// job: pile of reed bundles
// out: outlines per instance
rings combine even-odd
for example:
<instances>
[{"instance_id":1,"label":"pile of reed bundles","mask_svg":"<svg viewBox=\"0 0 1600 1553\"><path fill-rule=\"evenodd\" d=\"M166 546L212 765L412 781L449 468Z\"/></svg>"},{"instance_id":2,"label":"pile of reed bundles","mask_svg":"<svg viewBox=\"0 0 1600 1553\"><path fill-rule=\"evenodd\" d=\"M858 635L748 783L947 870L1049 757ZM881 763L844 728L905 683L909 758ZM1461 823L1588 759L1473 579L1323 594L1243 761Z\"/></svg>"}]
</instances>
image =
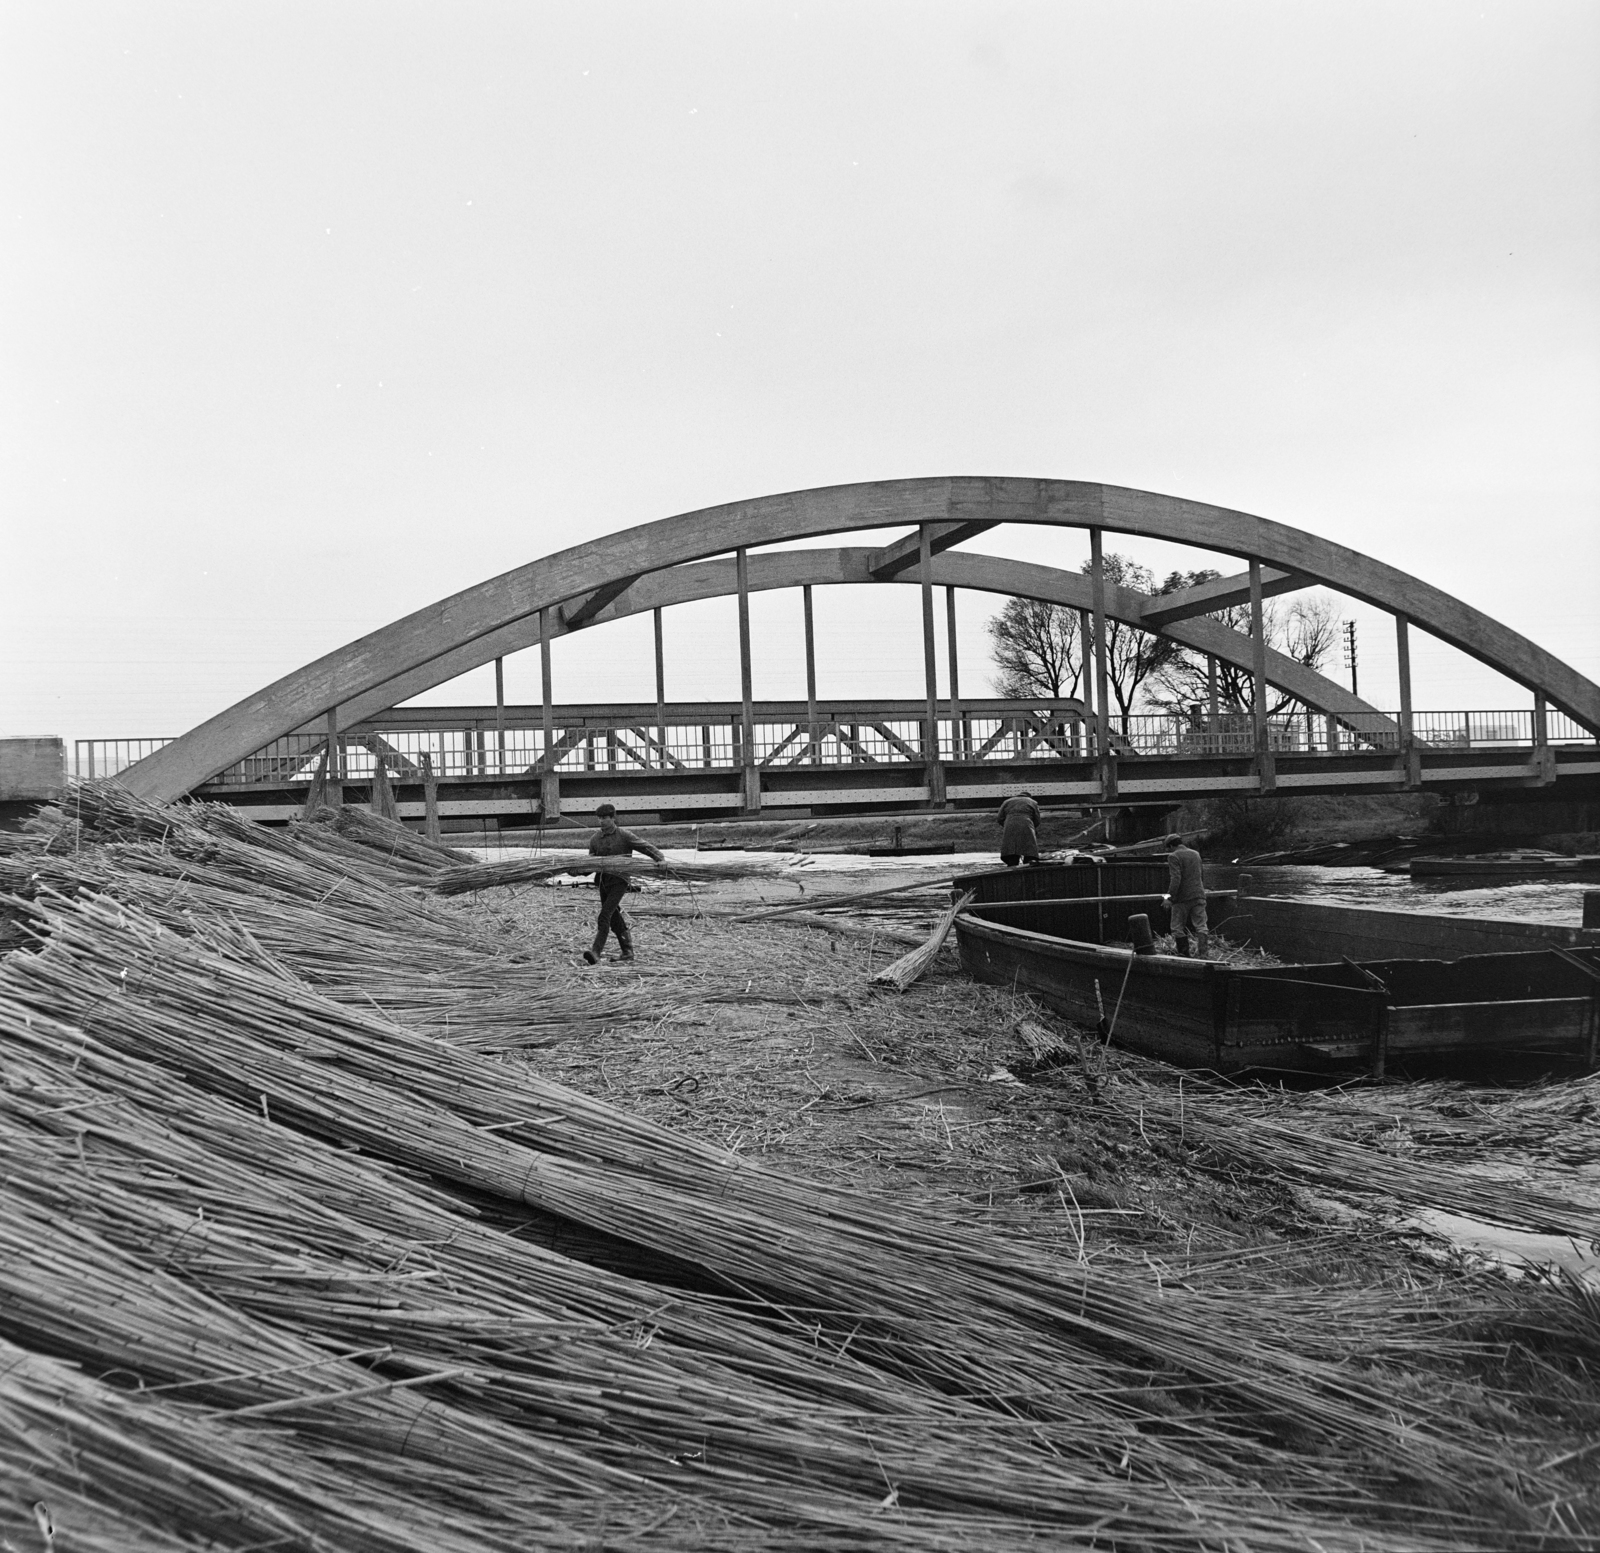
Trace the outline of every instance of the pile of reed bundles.
<instances>
[{"instance_id":1,"label":"pile of reed bundles","mask_svg":"<svg viewBox=\"0 0 1600 1553\"><path fill-rule=\"evenodd\" d=\"M1116 1101L1128 1115L1136 1104L1140 1127L1156 1127L1203 1155L1291 1177L1319 1191L1369 1201L1385 1198L1408 1210L1429 1206L1521 1231L1563 1236L1600 1246L1600 1208L1569 1188L1577 1172L1600 1170L1600 1073L1560 1084L1494 1093L1443 1080L1353 1096L1337 1089L1305 1096L1258 1086L1231 1087L1191 1082L1183 1092L1167 1086L1143 1088ZM1569 1187L1558 1195L1492 1172L1508 1143L1524 1166L1548 1157L1547 1177Z\"/></svg>"},{"instance_id":2,"label":"pile of reed bundles","mask_svg":"<svg viewBox=\"0 0 1600 1553\"><path fill-rule=\"evenodd\" d=\"M27 942L0 960L0 1476L0 1533L24 1548L49 1516L65 1547L428 1549L542 1547L1417 1549L1586 1546L1583 1390L1574 1383L1572 1452L1518 1417L1536 1399L1500 1394L1492 1417L1396 1390L1387 1377L1421 1351L1501 1361L1509 1342L1542 1343L1600 1365L1600 1322L1571 1288L1483 1283L1470 1310L1419 1286L1343 1302L1258 1302L1168 1285L1126 1267L1068 1263L963 1218L786 1177L572 1091L433 1028L432 1014L484 994L481 960L510 977L520 968L483 926L405 889L427 864L320 825L272 836L215 807L148 812L112 789L84 791L74 811L0 847L0 889ZM394 977L425 1007L419 1020L383 1006ZM528 1237L570 1226L570 1256ZM591 1030L578 1003L545 1012ZM540 974L530 969L519 997L538 1003Z\"/></svg>"}]
</instances>

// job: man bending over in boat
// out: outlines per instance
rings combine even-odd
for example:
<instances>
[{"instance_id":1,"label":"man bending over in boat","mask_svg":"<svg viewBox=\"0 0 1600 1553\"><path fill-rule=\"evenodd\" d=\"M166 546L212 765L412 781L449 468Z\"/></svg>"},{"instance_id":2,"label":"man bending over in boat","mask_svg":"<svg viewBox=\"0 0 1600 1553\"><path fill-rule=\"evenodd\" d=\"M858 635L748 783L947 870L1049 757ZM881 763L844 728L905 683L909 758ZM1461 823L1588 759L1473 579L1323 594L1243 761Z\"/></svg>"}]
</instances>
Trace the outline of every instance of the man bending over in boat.
<instances>
[{"instance_id":1,"label":"man bending over in boat","mask_svg":"<svg viewBox=\"0 0 1600 1553\"><path fill-rule=\"evenodd\" d=\"M592 965L598 963L610 932L615 931L621 961L630 962L634 959L631 929L620 908L630 881L625 874L600 872L595 875L594 882L601 895L596 934L591 948L584 952L583 960ZM615 806L607 802L599 805L596 812L599 828L588 847L589 854L602 857L629 856L637 849L658 862L664 862L661 850L617 824Z\"/></svg>"},{"instance_id":2,"label":"man bending over in boat","mask_svg":"<svg viewBox=\"0 0 1600 1553\"><path fill-rule=\"evenodd\" d=\"M1035 799L1026 791L1006 799L1000 806L997 819L1002 828L1001 853L1003 865L1012 867L1023 861L1032 866L1039 861L1037 827L1041 821L1041 810Z\"/></svg>"},{"instance_id":3,"label":"man bending over in boat","mask_svg":"<svg viewBox=\"0 0 1600 1553\"><path fill-rule=\"evenodd\" d=\"M1198 946L1198 958L1208 958L1208 928L1201 858L1197 850L1184 844L1182 835L1175 833L1167 836L1169 875L1169 893L1166 898L1171 907L1171 927L1179 956L1191 956L1190 931L1192 927Z\"/></svg>"}]
</instances>

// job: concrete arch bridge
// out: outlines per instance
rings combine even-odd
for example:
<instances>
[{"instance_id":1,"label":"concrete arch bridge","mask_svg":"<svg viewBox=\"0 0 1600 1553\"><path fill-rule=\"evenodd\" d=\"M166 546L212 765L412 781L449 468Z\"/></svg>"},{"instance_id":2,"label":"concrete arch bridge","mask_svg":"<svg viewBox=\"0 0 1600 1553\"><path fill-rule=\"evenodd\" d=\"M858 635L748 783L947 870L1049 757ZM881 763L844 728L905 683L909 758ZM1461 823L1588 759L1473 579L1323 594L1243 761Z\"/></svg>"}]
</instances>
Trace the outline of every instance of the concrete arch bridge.
<instances>
[{"instance_id":1,"label":"concrete arch bridge","mask_svg":"<svg viewBox=\"0 0 1600 1553\"><path fill-rule=\"evenodd\" d=\"M1304 531L1249 514L1144 491L1071 481L953 476L828 487L737 502L647 523L542 558L435 603L304 666L171 741L81 741L78 774L109 775L156 802L192 795L226 798L270 823L296 813L321 763L343 784L368 783L380 758L398 786L402 817L420 820L427 793L450 828L542 824L607 798L634 821L823 814L987 805L1024 786L1045 801L1117 806L1223 793L1544 790L1587 799L1600 792L1600 686L1490 616L1389 565ZM953 625L961 589L1049 601L1077 611L1094 663L1082 698L1015 702L961 697L953 628L942 689L935 640L936 589ZM829 701L816 695L812 590L823 585L919 587L926 689L918 701ZM1395 620L1400 705L1382 710L1266 643L1262 601L1316 583L1391 612ZM1108 623L1157 634L1248 675L1249 711L1228 713L1212 698L1178 715L1122 718L1109 712ZM553 638L649 611L656 626L656 701L623 705L571 705L555 700L548 649ZM737 701L667 702L661 613L677 604L730 594L738 599L741 693ZM1523 707L1488 713L1422 711L1411 706L1409 634L1414 626L1470 654L1525 688ZM778 587L803 590L807 699L757 702L752 695L749 596ZM1107 533L1158 538L1240 558L1242 571L1180 592L1153 596L1113 585L1101 560ZM540 648L543 700L532 706L414 707L411 698L485 664ZM1087 575L956 548L1005 523L1088 529L1092 562ZM896 526L907 532L888 546L774 549L784 543ZM1268 716L1271 687L1299 703L1293 716ZM1234 630L1215 615L1247 605L1250 630Z\"/></svg>"}]
</instances>

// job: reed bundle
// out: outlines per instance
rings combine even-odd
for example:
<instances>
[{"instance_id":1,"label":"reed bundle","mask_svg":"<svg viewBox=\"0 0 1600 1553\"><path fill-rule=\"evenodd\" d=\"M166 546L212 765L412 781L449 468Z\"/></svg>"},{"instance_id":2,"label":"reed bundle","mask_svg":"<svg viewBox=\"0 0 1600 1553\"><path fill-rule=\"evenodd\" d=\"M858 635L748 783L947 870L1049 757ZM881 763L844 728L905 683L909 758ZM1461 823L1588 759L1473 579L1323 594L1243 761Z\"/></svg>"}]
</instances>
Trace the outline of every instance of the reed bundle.
<instances>
[{"instance_id":1,"label":"reed bundle","mask_svg":"<svg viewBox=\"0 0 1600 1553\"><path fill-rule=\"evenodd\" d=\"M902 992L919 979L933 962L943 947L958 914L972 900L974 892L969 891L962 895L945 913L927 940L909 953L874 974L871 980L874 985L888 986Z\"/></svg>"},{"instance_id":2,"label":"reed bundle","mask_svg":"<svg viewBox=\"0 0 1600 1553\"><path fill-rule=\"evenodd\" d=\"M648 857L617 856L599 857L575 856L564 859L541 857L507 860L447 868L436 874L431 887L439 894L447 896L524 883L541 883L561 876L582 877L603 874L631 877L653 875L685 881L707 882L771 876L782 871L783 864L776 860L734 859L711 861L657 863Z\"/></svg>"},{"instance_id":3,"label":"reed bundle","mask_svg":"<svg viewBox=\"0 0 1600 1553\"><path fill-rule=\"evenodd\" d=\"M26 899L45 887L66 895L110 888L179 933L216 916L240 925L265 953L332 996L373 1007L459 1043L495 1050L657 1017L642 991L552 988L547 971L531 965L527 944L438 907L425 896L396 887L413 874L340 835L332 825L296 826L286 833L260 832L220 806L194 806L176 810L155 841L116 810L114 834L133 838L88 849L0 850L0 889Z\"/></svg>"},{"instance_id":4,"label":"reed bundle","mask_svg":"<svg viewBox=\"0 0 1600 1553\"><path fill-rule=\"evenodd\" d=\"M358 807L342 806L326 812L325 822L340 836L375 850L392 863L413 865L431 872L442 867L473 865L476 861L472 854L428 840L397 821Z\"/></svg>"},{"instance_id":5,"label":"reed bundle","mask_svg":"<svg viewBox=\"0 0 1600 1553\"><path fill-rule=\"evenodd\" d=\"M445 995L483 959L591 1023L550 973L513 966L492 923L400 889L413 869L325 826L256 840L203 809L160 822L117 799L0 852L0 876L32 947L0 959L0 1151L0 1337L37 1359L0 1369L0 1466L113 1526L163 1525L239 1547L279 1538L337 1547L564 1546L1018 1548L1048 1542L1133 1548L1418 1549L1470 1546L1484 1524L1498 1546L1582 1546L1555 1507L1572 1498L1571 1472L1507 1426L1470 1427L1446 1404L1395 1394L1380 1372L1408 1343L1488 1356L1504 1335L1475 1345L1457 1308L1428 1291L1394 1292L1383 1328L1373 1300L1349 1303L1347 1328L1316 1298L1241 1302L1226 1288L1166 1286L1129 1266L1070 1263L957 1215L785 1176L438 1036L384 1005L383 981L420 959ZM1583 1342L1582 1311L1560 1292L1533 1289L1516 1306L1550 1341ZM86 1439L83 1475L25 1441L49 1417ZM717 994L642 980L656 1004ZM140 1469L162 1476L147 1515L134 1490ZM1352 1363L1350 1331L1370 1340L1370 1364Z\"/></svg>"}]
</instances>

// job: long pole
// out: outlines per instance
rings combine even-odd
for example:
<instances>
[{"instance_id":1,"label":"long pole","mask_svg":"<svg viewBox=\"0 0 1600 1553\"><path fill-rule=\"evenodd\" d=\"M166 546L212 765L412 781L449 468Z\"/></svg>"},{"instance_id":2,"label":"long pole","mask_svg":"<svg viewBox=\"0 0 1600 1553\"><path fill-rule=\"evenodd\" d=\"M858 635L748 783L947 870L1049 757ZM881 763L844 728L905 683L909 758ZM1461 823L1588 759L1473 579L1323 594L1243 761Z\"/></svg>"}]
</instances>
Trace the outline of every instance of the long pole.
<instances>
[{"instance_id":1,"label":"long pole","mask_svg":"<svg viewBox=\"0 0 1600 1553\"><path fill-rule=\"evenodd\" d=\"M1085 708L1085 756L1093 757L1097 751L1095 740L1095 704L1093 690L1092 659L1094 642L1091 612L1081 608L1078 612L1080 639L1081 678L1082 698Z\"/></svg>"},{"instance_id":2,"label":"long pole","mask_svg":"<svg viewBox=\"0 0 1600 1553\"><path fill-rule=\"evenodd\" d=\"M663 611L658 605L653 612L656 684L657 728L660 770L666 771L667 766L667 734L665 702Z\"/></svg>"},{"instance_id":3,"label":"long pole","mask_svg":"<svg viewBox=\"0 0 1600 1553\"><path fill-rule=\"evenodd\" d=\"M949 672L949 691L951 708L952 752L956 759L961 760L968 758L967 730L961 707L959 677L956 602L956 588L952 585L946 587L947 645Z\"/></svg>"},{"instance_id":4,"label":"long pole","mask_svg":"<svg viewBox=\"0 0 1600 1553\"><path fill-rule=\"evenodd\" d=\"M755 763L755 746L753 716L753 687L749 606L747 550L741 546L736 549L736 564L741 686L741 762L743 770L744 808L753 812L760 807L759 776Z\"/></svg>"},{"instance_id":5,"label":"long pole","mask_svg":"<svg viewBox=\"0 0 1600 1553\"><path fill-rule=\"evenodd\" d=\"M1110 735L1108 711L1109 683L1102 532L1099 528L1090 528L1092 598L1094 618L1094 627L1097 753L1103 757L1110 751Z\"/></svg>"},{"instance_id":6,"label":"long pole","mask_svg":"<svg viewBox=\"0 0 1600 1553\"><path fill-rule=\"evenodd\" d=\"M923 744L929 794L932 802L942 805L944 801L944 775L940 752L937 686L937 662L932 589L932 559L930 527L923 522L919 527L919 560L922 612L926 705Z\"/></svg>"},{"instance_id":7,"label":"long pole","mask_svg":"<svg viewBox=\"0 0 1600 1553\"><path fill-rule=\"evenodd\" d=\"M551 646L552 609L546 607L539 611L543 740L544 750L541 780L541 819L545 823L560 816L559 778L554 763L554 733Z\"/></svg>"},{"instance_id":8,"label":"long pole","mask_svg":"<svg viewBox=\"0 0 1600 1553\"><path fill-rule=\"evenodd\" d=\"M812 764L819 764L821 756L817 710L814 622L812 585L806 584L802 586L803 603L809 758Z\"/></svg>"},{"instance_id":9,"label":"long pole","mask_svg":"<svg viewBox=\"0 0 1600 1553\"><path fill-rule=\"evenodd\" d=\"M338 706L328 708L326 716L328 758L327 770L329 787L340 794L337 803L343 804L342 788L338 786L344 777L344 754L343 741L339 733Z\"/></svg>"},{"instance_id":10,"label":"long pole","mask_svg":"<svg viewBox=\"0 0 1600 1553\"><path fill-rule=\"evenodd\" d=\"M1406 617L1397 614L1395 618L1400 710L1400 740L1401 752L1409 764L1410 754L1414 742L1411 670L1408 621Z\"/></svg>"},{"instance_id":11,"label":"long pole","mask_svg":"<svg viewBox=\"0 0 1600 1553\"><path fill-rule=\"evenodd\" d=\"M1263 597L1260 561L1252 559L1249 565L1250 617L1252 678L1251 701L1252 722L1256 753L1261 754L1267 750L1266 678Z\"/></svg>"},{"instance_id":12,"label":"long pole","mask_svg":"<svg viewBox=\"0 0 1600 1553\"><path fill-rule=\"evenodd\" d=\"M503 776L505 771L506 747L504 686L503 671L503 658L497 656L494 661L496 702L496 726L498 757L497 774Z\"/></svg>"},{"instance_id":13,"label":"long pole","mask_svg":"<svg viewBox=\"0 0 1600 1553\"><path fill-rule=\"evenodd\" d=\"M1266 793L1276 790L1275 760L1269 746L1267 715L1266 647L1261 568L1260 561L1251 559L1249 574L1252 664L1252 720L1260 791Z\"/></svg>"}]
</instances>

